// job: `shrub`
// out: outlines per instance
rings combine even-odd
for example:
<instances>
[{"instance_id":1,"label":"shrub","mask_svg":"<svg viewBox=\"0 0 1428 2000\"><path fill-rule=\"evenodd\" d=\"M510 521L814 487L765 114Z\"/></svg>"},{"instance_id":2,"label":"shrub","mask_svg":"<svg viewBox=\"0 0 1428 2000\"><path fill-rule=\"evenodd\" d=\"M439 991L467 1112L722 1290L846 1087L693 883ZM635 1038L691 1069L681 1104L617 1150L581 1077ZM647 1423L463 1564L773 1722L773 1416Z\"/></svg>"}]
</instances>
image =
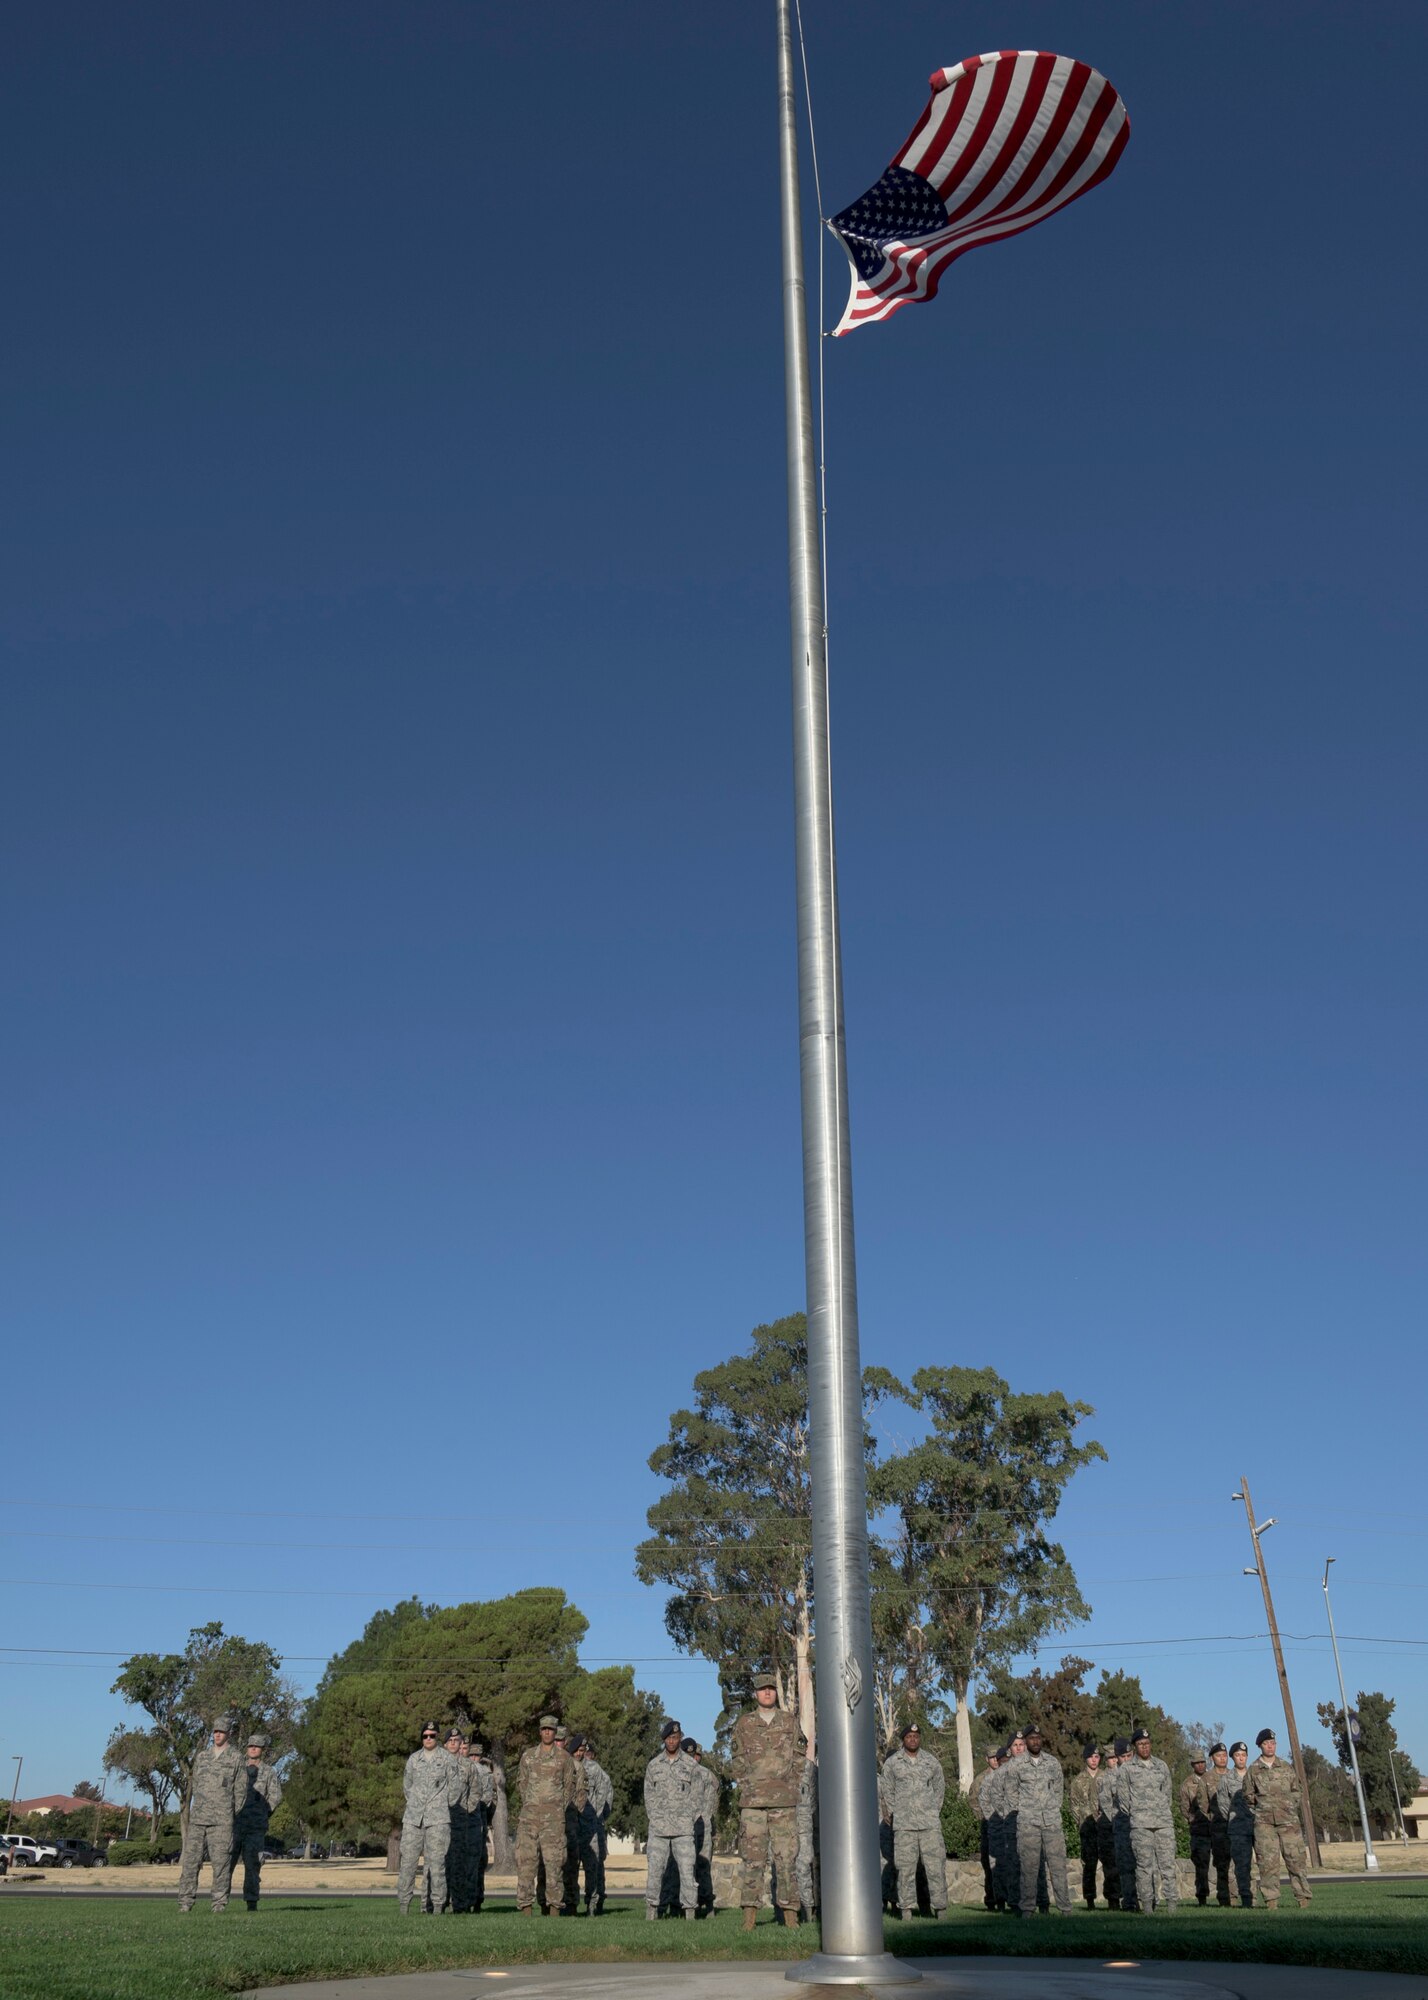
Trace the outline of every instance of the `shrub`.
<instances>
[{"instance_id":1,"label":"shrub","mask_svg":"<svg viewBox=\"0 0 1428 2000\"><path fill-rule=\"evenodd\" d=\"M110 1866L121 1867L171 1858L181 1851L181 1838L176 1834L162 1834L154 1844L145 1839L117 1840L111 1843L107 1851L107 1861Z\"/></svg>"},{"instance_id":2,"label":"shrub","mask_svg":"<svg viewBox=\"0 0 1428 2000\"><path fill-rule=\"evenodd\" d=\"M974 1859L980 1854L980 1821L968 1798L954 1785L949 1785L943 1801L941 1813L941 1824L945 1850L949 1857L957 1859Z\"/></svg>"}]
</instances>

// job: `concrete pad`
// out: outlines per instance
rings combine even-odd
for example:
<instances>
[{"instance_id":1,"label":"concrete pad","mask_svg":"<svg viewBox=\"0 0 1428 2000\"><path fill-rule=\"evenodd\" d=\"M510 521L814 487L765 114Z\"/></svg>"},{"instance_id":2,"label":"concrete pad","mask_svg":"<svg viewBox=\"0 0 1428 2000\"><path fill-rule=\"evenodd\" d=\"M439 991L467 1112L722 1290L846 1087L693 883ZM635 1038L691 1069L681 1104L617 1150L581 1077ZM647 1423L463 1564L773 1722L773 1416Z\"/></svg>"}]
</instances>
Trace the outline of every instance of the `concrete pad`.
<instances>
[{"instance_id":1,"label":"concrete pad","mask_svg":"<svg viewBox=\"0 0 1428 2000\"><path fill-rule=\"evenodd\" d=\"M1428 1977L1247 1963L1213 1963L976 1956L921 1959L906 1958L923 1976L920 1985L885 1989L889 1995L926 1995L928 2000L1428 2000ZM262 1988L243 2000L797 2000L846 2000L851 1993L876 1994L880 1989L801 1985L788 1981L785 1961L712 1964L575 1964L435 1971Z\"/></svg>"}]
</instances>

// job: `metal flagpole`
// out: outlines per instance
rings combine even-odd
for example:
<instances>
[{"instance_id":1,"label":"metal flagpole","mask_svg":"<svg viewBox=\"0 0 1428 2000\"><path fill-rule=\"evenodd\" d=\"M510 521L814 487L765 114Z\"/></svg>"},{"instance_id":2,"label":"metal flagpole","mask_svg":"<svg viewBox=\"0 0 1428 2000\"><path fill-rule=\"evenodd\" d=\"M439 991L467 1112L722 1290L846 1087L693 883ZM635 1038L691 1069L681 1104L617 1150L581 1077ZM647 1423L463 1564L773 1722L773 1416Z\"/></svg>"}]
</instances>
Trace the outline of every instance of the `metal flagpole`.
<instances>
[{"instance_id":1,"label":"metal flagpole","mask_svg":"<svg viewBox=\"0 0 1428 2000\"><path fill-rule=\"evenodd\" d=\"M921 1977L883 1949L866 1498L846 1077L829 747L826 643L803 263L790 0L776 0L792 662L800 1043L814 1572L818 1678L817 1698L822 1950L787 1973L789 1980L832 1984L905 1983Z\"/></svg>"},{"instance_id":2,"label":"metal flagpole","mask_svg":"<svg viewBox=\"0 0 1428 2000\"><path fill-rule=\"evenodd\" d=\"M1330 1556L1326 1561L1322 1586L1341 1700L1341 1708L1363 1834L1366 1871L1379 1870L1379 1862L1374 1852L1369 1818L1353 1732L1353 1722L1348 1706L1329 1594L1329 1568L1336 1559Z\"/></svg>"}]
</instances>

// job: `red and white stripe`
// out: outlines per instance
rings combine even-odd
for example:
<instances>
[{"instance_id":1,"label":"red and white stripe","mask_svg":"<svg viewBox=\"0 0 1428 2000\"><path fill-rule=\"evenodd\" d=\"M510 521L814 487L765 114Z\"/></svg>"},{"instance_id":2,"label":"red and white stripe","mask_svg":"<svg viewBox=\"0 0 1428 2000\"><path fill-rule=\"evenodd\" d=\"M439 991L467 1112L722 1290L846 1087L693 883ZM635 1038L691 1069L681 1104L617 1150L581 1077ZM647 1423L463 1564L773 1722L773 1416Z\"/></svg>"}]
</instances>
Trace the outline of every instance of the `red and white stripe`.
<instances>
[{"instance_id":1,"label":"red and white stripe","mask_svg":"<svg viewBox=\"0 0 1428 2000\"><path fill-rule=\"evenodd\" d=\"M969 249L1022 232L1090 190L1112 172L1130 135L1125 105L1105 77L1082 62L1038 51L1000 51L976 56L932 75L930 103L893 164L919 174L932 185L948 209L948 226L908 244L891 246L881 271L867 284L855 272L852 291L836 334L887 317L904 305L933 297L946 268Z\"/></svg>"}]
</instances>

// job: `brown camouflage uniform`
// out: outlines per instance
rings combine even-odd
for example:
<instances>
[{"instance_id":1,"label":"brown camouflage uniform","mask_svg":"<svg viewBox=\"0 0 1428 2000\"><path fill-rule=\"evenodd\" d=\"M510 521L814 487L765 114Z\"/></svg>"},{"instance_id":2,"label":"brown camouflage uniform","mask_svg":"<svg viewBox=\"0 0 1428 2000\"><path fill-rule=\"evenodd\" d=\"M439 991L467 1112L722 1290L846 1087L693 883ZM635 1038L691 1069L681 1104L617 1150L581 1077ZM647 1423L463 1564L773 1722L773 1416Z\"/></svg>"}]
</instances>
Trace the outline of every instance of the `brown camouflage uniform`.
<instances>
[{"instance_id":1,"label":"brown camouflage uniform","mask_svg":"<svg viewBox=\"0 0 1428 2000\"><path fill-rule=\"evenodd\" d=\"M517 1869L517 1909L529 1910L534 1902L538 1865L544 1865L548 1909L554 1912L557 1886L563 1884L566 1855L567 1809L577 1806L577 1764L558 1742L547 1746L538 1743L526 1749L520 1760L518 1775L521 1809L515 1845Z\"/></svg>"},{"instance_id":2,"label":"brown camouflage uniform","mask_svg":"<svg viewBox=\"0 0 1428 2000\"><path fill-rule=\"evenodd\" d=\"M1076 1819L1080 1837L1082 1895L1088 1910L1096 1907L1097 1865L1101 1862L1100 1797L1098 1774L1087 1766L1071 1780L1067 1790L1068 1801ZM1110 1891L1103 1874L1103 1891L1109 1900Z\"/></svg>"},{"instance_id":3,"label":"brown camouflage uniform","mask_svg":"<svg viewBox=\"0 0 1428 2000\"><path fill-rule=\"evenodd\" d=\"M799 1906L796 1864L798 1840L796 1819L805 1742L794 1713L777 1709L745 1712L734 1725L731 1748L731 1770L739 1789L740 1817L739 1851L742 1863L741 1902L745 1910L756 1909L763 1901L764 1870L772 1859L778 1907L796 1916Z\"/></svg>"},{"instance_id":4,"label":"brown camouflage uniform","mask_svg":"<svg viewBox=\"0 0 1428 2000\"><path fill-rule=\"evenodd\" d=\"M1312 1898L1305 1871L1307 1857L1299 1813L1300 1790L1293 1764L1277 1757L1272 1765L1262 1755L1246 1772L1243 1790L1253 1815L1255 1859L1258 1865L1260 1891L1266 1907L1274 1910L1279 1902L1281 1871L1288 1874L1292 1891L1300 1907L1306 1907Z\"/></svg>"},{"instance_id":5,"label":"brown camouflage uniform","mask_svg":"<svg viewBox=\"0 0 1428 2000\"><path fill-rule=\"evenodd\" d=\"M1192 1771L1179 1787L1179 1804L1190 1833L1190 1854L1194 1866L1195 1894L1198 1905L1206 1905L1209 1895L1209 1873L1213 1850L1210 1790L1207 1778L1204 1774L1198 1776Z\"/></svg>"}]
</instances>

